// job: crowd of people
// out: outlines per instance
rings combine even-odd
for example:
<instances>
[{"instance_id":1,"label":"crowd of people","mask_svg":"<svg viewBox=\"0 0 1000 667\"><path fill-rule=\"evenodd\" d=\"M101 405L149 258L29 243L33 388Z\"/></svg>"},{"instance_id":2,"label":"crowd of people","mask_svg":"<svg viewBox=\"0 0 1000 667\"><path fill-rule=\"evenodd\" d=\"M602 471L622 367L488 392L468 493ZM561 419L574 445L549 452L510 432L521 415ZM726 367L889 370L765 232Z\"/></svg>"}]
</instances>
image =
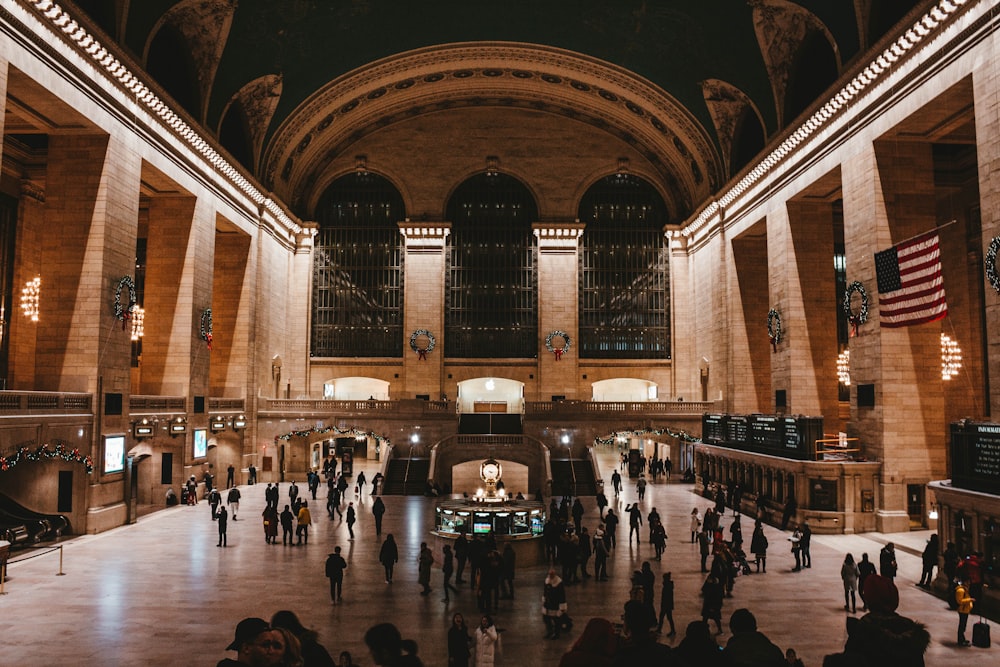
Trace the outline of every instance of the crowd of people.
<instances>
[{"instance_id":1,"label":"crowd of people","mask_svg":"<svg viewBox=\"0 0 1000 667\"><path fill-rule=\"evenodd\" d=\"M755 615L744 606L727 612L727 600L735 597L738 576L766 574L769 543L759 511L747 546L743 539L740 489L718 486L703 514L697 506L690 512L690 540L697 548L702 573L700 618L681 625L684 637L672 648L658 640L678 635L674 617L674 583L671 571L653 572L650 560L661 561L668 535L657 507L627 502L621 517L628 520L629 558L645 538L653 553L631 576L631 589L620 616L590 618L560 662L560 667L648 664L802 666L793 647L783 651L758 629ZM445 544L439 553L423 542L416 563L421 596L430 595L438 571L445 603L467 583L481 618L470 631L461 613L455 613L447 632L448 666L491 667L502 653L503 629L496 626L493 614L500 612L502 599L514 600L516 553L509 542L500 547L493 535L460 534L453 544ZM856 614L859 597L865 616L847 618L848 639L842 652L826 656L823 665L921 665L931 636L921 624L896 613L900 597L894 582L898 568L894 544L890 542L878 553L877 566L864 552L858 560L846 553L841 568L845 612ZM608 564L617 551L619 515L603 495L598 493L596 525L591 533L580 497L551 498L542 537L548 570L540 589L544 639L556 640L573 631L567 588L587 580L608 581ZM319 665L355 665L349 653L342 653L336 663L292 612L282 611L269 621L251 617L241 622L229 647L238 657L221 661L218 665L278 665L296 667ZM951 542L942 554L934 534L922 555L923 570L918 586L929 587L939 558L943 557L943 570L952 585L947 597L959 614L958 645L965 647L968 618L983 589L982 560L976 553L961 559ZM308 545L311 516L294 480L287 487L288 502L279 514L280 485L268 482L262 515L266 543L276 544L278 524L283 528L283 545ZM374 664L386 667L422 665L415 641L403 639L397 627L384 623L372 627L364 636ZM381 536L385 503L377 495L371 509L386 584L392 584L399 551L392 533ZM787 544L795 563L790 573L811 568L811 527L807 522L792 526ZM350 486L334 467L326 469L328 518L341 517ZM209 496L213 519L219 523L220 547L226 544L226 522L236 519L240 498L238 488L232 485L224 506L220 498ZM337 545L325 561L332 605L341 603L347 563ZM356 512L353 502L346 502L346 521L353 541ZM320 475L310 472L305 485L315 501ZM355 478L354 493L358 498L365 492L363 472ZM636 481L635 496L641 499L647 482L641 475ZM617 497L623 490L617 469L612 481ZM731 636L723 645L717 639L726 624ZM371 494L376 495L382 477L376 474ZM670 474L654 461L648 469Z\"/></svg>"}]
</instances>

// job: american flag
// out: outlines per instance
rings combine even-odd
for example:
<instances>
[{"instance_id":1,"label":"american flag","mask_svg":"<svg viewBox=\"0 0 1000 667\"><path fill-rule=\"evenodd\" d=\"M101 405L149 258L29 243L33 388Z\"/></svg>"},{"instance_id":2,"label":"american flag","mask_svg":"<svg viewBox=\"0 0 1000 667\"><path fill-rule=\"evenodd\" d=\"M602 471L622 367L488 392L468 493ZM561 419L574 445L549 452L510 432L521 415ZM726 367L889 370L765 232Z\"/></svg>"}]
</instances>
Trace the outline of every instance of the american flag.
<instances>
[{"instance_id":1,"label":"american flag","mask_svg":"<svg viewBox=\"0 0 1000 667\"><path fill-rule=\"evenodd\" d=\"M935 231L914 238L875 254L875 263L879 295L879 309L880 327L895 328L931 322L944 318L948 314L940 259L939 234Z\"/></svg>"}]
</instances>

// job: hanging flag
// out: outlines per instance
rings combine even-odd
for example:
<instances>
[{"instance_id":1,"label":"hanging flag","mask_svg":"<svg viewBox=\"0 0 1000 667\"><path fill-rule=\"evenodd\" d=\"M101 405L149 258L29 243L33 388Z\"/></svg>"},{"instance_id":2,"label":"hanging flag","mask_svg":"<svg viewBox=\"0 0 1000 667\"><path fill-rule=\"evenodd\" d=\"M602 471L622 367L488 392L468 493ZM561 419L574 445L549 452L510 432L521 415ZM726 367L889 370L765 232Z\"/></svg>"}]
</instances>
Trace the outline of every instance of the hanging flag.
<instances>
[{"instance_id":1,"label":"hanging flag","mask_svg":"<svg viewBox=\"0 0 1000 667\"><path fill-rule=\"evenodd\" d=\"M879 296L879 320L882 327L895 328L931 322L944 318L948 314L940 260L939 234L935 231L921 235L875 254L875 263Z\"/></svg>"}]
</instances>

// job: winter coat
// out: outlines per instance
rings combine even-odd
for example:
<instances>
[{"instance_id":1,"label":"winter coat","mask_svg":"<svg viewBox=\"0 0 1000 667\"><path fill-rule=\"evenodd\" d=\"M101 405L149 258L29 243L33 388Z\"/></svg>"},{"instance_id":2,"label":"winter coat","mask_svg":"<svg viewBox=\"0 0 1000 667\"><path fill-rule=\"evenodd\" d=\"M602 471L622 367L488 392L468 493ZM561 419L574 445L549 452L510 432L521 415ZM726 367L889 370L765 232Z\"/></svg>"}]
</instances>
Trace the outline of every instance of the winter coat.
<instances>
[{"instance_id":1,"label":"winter coat","mask_svg":"<svg viewBox=\"0 0 1000 667\"><path fill-rule=\"evenodd\" d=\"M475 663L476 667L491 667L495 664L495 660L500 649L500 637L495 626L491 626L485 629L479 626L474 633L475 653Z\"/></svg>"}]
</instances>

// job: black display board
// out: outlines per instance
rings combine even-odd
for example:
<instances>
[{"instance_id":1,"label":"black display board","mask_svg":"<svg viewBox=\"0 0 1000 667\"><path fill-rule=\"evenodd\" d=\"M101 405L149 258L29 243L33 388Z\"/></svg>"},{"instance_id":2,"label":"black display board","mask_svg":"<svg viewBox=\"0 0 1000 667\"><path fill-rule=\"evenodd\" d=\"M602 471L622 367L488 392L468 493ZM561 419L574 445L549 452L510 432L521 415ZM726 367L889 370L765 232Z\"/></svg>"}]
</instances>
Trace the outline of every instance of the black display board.
<instances>
[{"instance_id":1,"label":"black display board","mask_svg":"<svg viewBox=\"0 0 1000 667\"><path fill-rule=\"evenodd\" d=\"M724 432L725 416L718 414L704 414L702 421L702 441L709 443L718 443L724 441Z\"/></svg>"},{"instance_id":2,"label":"black display board","mask_svg":"<svg viewBox=\"0 0 1000 667\"><path fill-rule=\"evenodd\" d=\"M704 414L702 421L702 442L798 460L815 460L815 441L823 437L823 418L817 417L752 414L754 415L734 415Z\"/></svg>"},{"instance_id":3,"label":"black display board","mask_svg":"<svg viewBox=\"0 0 1000 667\"><path fill-rule=\"evenodd\" d=\"M726 441L734 446L740 447L744 447L748 445L749 435L748 418L744 415L729 415L726 420Z\"/></svg>"},{"instance_id":4,"label":"black display board","mask_svg":"<svg viewBox=\"0 0 1000 667\"><path fill-rule=\"evenodd\" d=\"M963 421L951 423L951 461L953 486L971 490L1000 495L1000 424L980 422Z\"/></svg>"}]
</instances>

